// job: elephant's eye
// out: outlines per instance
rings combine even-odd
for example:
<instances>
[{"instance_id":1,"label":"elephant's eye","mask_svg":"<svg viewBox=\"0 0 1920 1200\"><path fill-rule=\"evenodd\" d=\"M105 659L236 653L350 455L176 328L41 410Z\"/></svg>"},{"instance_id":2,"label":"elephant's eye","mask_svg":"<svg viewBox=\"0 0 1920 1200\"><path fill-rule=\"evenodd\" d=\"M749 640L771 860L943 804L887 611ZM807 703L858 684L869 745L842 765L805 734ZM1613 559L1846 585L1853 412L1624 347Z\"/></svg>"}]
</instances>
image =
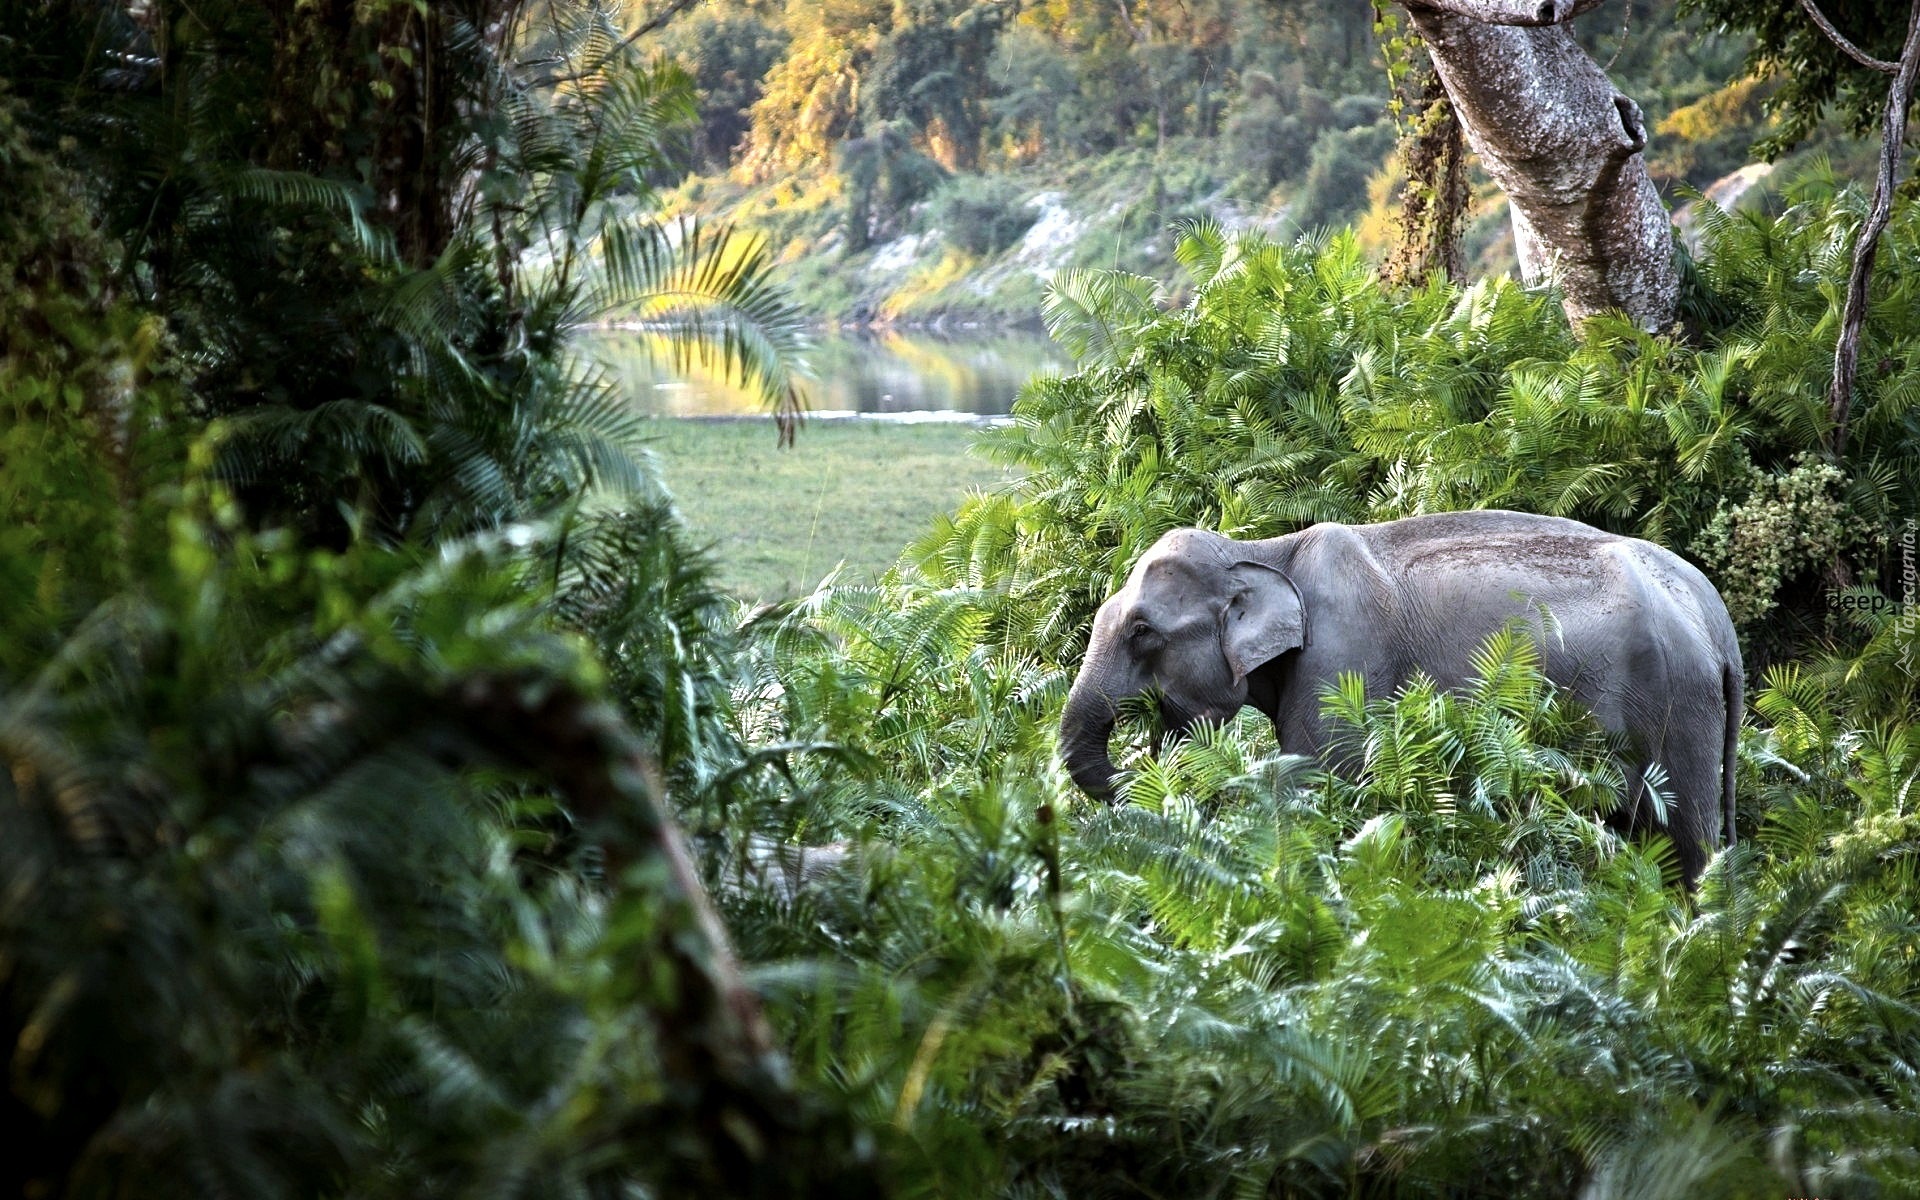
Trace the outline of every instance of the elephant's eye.
<instances>
[{"instance_id":1,"label":"elephant's eye","mask_svg":"<svg viewBox=\"0 0 1920 1200\"><path fill-rule=\"evenodd\" d=\"M1137 649L1150 649L1158 643L1160 637L1150 624L1144 621L1135 621L1130 627L1127 634L1129 642Z\"/></svg>"}]
</instances>

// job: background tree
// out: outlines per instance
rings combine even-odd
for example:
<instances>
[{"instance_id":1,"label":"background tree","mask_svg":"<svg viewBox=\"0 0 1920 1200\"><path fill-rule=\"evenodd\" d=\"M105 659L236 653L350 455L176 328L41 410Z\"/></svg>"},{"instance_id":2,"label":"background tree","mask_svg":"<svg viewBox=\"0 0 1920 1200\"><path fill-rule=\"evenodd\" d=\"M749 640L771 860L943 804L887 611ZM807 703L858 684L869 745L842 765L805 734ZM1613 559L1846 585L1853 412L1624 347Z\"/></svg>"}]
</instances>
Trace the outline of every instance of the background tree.
<instances>
[{"instance_id":1,"label":"background tree","mask_svg":"<svg viewBox=\"0 0 1920 1200\"><path fill-rule=\"evenodd\" d=\"M1852 269L1842 311L1828 401L1835 454L1844 452L1855 393L1854 385L1879 242L1890 218L1894 190L1904 169L1906 125L1920 71L1920 3L1904 8L1898 3L1851 4L1834 10L1842 25L1811 0L1794 7L1744 3L1737 0L1703 0L1687 5L1730 25L1751 30L1756 40L1748 61L1751 72L1777 74L1786 82L1768 104L1782 122L1764 148L1775 154L1807 137L1828 107L1835 106L1857 134L1880 131L1880 153L1870 207L1855 238ZM1884 94L1876 94L1876 76L1884 77Z\"/></svg>"},{"instance_id":2,"label":"background tree","mask_svg":"<svg viewBox=\"0 0 1920 1200\"><path fill-rule=\"evenodd\" d=\"M751 127L751 109L762 94L764 78L775 63L784 58L790 44L784 29L751 11L737 11L703 6L669 25L660 40L691 73L699 96L699 117L693 137L697 165L709 171L724 171Z\"/></svg>"},{"instance_id":3,"label":"background tree","mask_svg":"<svg viewBox=\"0 0 1920 1200\"><path fill-rule=\"evenodd\" d=\"M846 237L850 250L866 249L875 239L892 235L907 207L925 198L946 176L940 165L915 149L909 126L905 121L876 125L868 135L842 142L838 150L839 167L847 186Z\"/></svg>"},{"instance_id":4,"label":"background tree","mask_svg":"<svg viewBox=\"0 0 1920 1200\"><path fill-rule=\"evenodd\" d=\"M1406 7L1481 161L1508 194L1524 274L1537 279L1551 266L1576 320L1614 306L1647 328L1661 328L1673 313L1679 282L1663 244L1667 217L1643 165L1648 132L1637 104L1616 90L1561 26L1603 0L1550 0L1537 6L1500 0L1421 0ZM1775 154L1806 136L1829 104L1837 104L1860 133L1877 120L1882 143L1872 200L1854 243L1853 262L1837 337L1828 405L1834 453L1844 450L1873 267L1902 166L1907 116L1920 72L1920 5L1872 4L1844 15L1860 22L1867 48L1857 44L1812 0L1795 6L1700 0L1683 6L1755 35L1748 68L1757 74L1780 72L1787 82L1767 103L1785 121L1761 148ZM1884 98L1874 103L1869 78L1888 76Z\"/></svg>"},{"instance_id":5,"label":"background tree","mask_svg":"<svg viewBox=\"0 0 1920 1200\"><path fill-rule=\"evenodd\" d=\"M946 1L909 6L911 21L898 27L878 44L867 70L860 105L868 128L893 120L905 120L918 130L936 161L949 170L971 171L977 167L987 98L976 82L985 74L1005 11L1001 5Z\"/></svg>"},{"instance_id":6,"label":"background tree","mask_svg":"<svg viewBox=\"0 0 1920 1200\"><path fill-rule=\"evenodd\" d=\"M1680 287L1667 212L1646 169L1647 127L1638 105L1618 90L1562 23L1597 6L1602 0L1559 0L1538 4L1488 0L1421 0L1406 7L1412 29L1419 34L1480 162L1508 196L1522 275L1530 281L1552 279L1562 290L1569 317L1578 322L1608 310L1621 310L1644 329L1665 329L1673 320Z\"/></svg>"},{"instance_id":7,"label":"background tree","mask_svg":"<svg viewBox=\"0 0 1920 1200\"><path fill-rule=\"evenodd\" d=\"M673 66L642 67L601 5L528 7L511 0L280 6L39 0L8 8L0 33L12 45L47 40L73 57L26 60L43 71L16 84L46 137L72 136L82 170L100 182L103 229L123 255L117 284L163 310L193 374L187 390L201 415L224 422L222 472L261 521L291 522L334 547L363 531L389 537L449 535L534 514L590 482L638 482L636 426L595 368L565 351L575 328L617 313L655 321L673 358L717 355L779 406L794 406L791 366L800 338L790 307L767 286L765 257L727 231L669 230L651 217L657 175L694 115L691 83ZM559 63L577 64L555 88L539 87ZM95 30L96 41L74 42L58 25Z\"/></svg>"},{"instance_id":8,"label":"background tree","mask_svg":"<svg viewBox=\"0 0 1920 1200\"><path fill-rule=\"evenodd\" d=\"M876 44L892 24L892 5L878 0L834 0L787 11L790 51L766 76L763 94L751 109L752 138L745 166L763 177L778 168L825 160L837 140L858 134L860 82Z\"/></svg>"},{"instance_id":9,"label":"background tree","mask_svg":"<svg viewBox=\"0 0 1920 1200\"><path fill-rule=\"evenodd\" d=\"M818 1152L845 1126L794 1099L784 1064L684 847L664 790L720 773L704 761L715 690L687 652L608 670L621 651L706 644L713 616L702 569L661 504L619 401L568 353L577 327L612 302L662 321L682 354L709 353L777 390L793 366L787 308L749 246L650 222L648 181L692 104L683 76L636 65L605 9L542 9L537 33L513 4L259 5L10 4L0 34L23 104L0 82L0 162L10 200L0 238L0 835L0 1040L8 1064L0 1120L32 1150L6 1156L5 1187L22 1195L252 1195L678 1192L769 1194L878 1187L860 1150ZM549 89L515 75L519 55L562 77ZM587 650L583 629L605 630L606 656Z\"/></svg>"}]
</instances>

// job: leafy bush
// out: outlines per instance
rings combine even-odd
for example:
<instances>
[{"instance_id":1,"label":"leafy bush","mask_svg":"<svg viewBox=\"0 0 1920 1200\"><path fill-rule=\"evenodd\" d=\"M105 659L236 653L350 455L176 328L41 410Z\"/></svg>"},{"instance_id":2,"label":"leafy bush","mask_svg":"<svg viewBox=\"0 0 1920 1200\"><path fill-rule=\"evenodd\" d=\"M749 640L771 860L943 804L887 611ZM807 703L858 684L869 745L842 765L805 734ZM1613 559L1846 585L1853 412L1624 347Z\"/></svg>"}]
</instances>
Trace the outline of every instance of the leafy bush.
<instances>
[{"instance_id":1,"label":"leafy bush","mask_svg":"<svg viewBox=\"0 0 1920 1200\"><path fill-rule=\"evenodd\" d=\"M8 203L0 231L0 787L0 1041L9 1064L0 1117L16 1149L0 1157L0 1188L18 1195L248 1196L872 1192L870 1160L842 1118L797 1098L682 845L664 787L707 796L745 764L725 725L713 591L663 505L611 389L570 362L567 339L597 302L619 298L673 328L672 343L780 388L793 346L756 251L689 227L669 233L604 202L653 167L685 80L605 55L607 70L560 111L510 77L476 6L362 4L323 31L301 10L215 3L194 6L51 4L6 9L7 31L42 26L32 80L41 128L80 115L93 138L35 141L0 102ZM263 144L320 173L339 164L272 121L311 118L307 103L272 109L274 89L313 85L329 107L409 126L389 76L413 83L413 38L428 39L435 95L473 121L419 168L463 178L458 210L372 208L345 178L250 163ZM421 264L399 256L423 210L447 238ZM278 16L317 42L288 53L260 25ZM368 37L380 44L342 76L327 56ZM504 116L456 99L497 86ZM550 263L517 261L535 237L556 252Z\"/></svg>"},{"instance_id":2,"label":"leafy bush","mask_svg":"<svg viewBox=\"0 0 1920 1200\"><path fill-rule=\"evenodd\" d=\"M1150 758L1145 723L1122 720L1123 805L1110 811L1079 799L1054 760L1052 729L1095 605L1162 530L1191 522L1243 537L1282 534L1319 519L1363 520L1491 503L1565 514L1688 549L1760 470L1785 473L1821 439L1823 353L1809 332L1845 269L1834 208L1807 202L1777 220L1718 219L1702 282L1728 321L1697 347L1603 323L1575 342L1551 297L1506 282L1388 294L1348 237L1284 246L1192 225L1178 248L1195 281L1186 303L1166 309L1150 280L1111 272L1063 273L1046 301L1050 328L1081 360L1075 374L1033 381L988 449L1025 475L937 524L880 587L824 590L770 625L751 647L742 723L786 742L792 786L735 807L730 834L844 839L854 851L838 876L782 900L740 893L726 907L749 955L782 965L772 1004L809 1086L890 1122L883 1149L910 1187L961 1192L1074 1195L1119 1185L1168 1194L1612 1196L1644 1183L1729 1198L1775 1191L1908 1194L1920 1185L1920 1094L1902 1065L1920 1050L1920 977L1906 951L1920 834L1910 810L1920 759L1898 634L1835 622L1806 597L1804 572L1779 583L1761 657L1802 656L1766 671L1742 752L1740 845L1715 857L1695 898L1676 893L1663 840L1620 840L1595 821L1621 787L1611 750L1583 717L1558 705L1525 638L1497 637L1481 652L1479 685L1450 696L1417 681L1390 697L1330 688L1323 701L1365 764L1352 780L1278 754L1256 718L1208 729ZM1904 355L1860 397L1877 434L1835 470L1892 484L1821 486L1854 523L1905 519L1916 501ZM1911 314L1876 309L1876 344L1903 345ZM1878 541L1843 544L1860 574L1887 567ZM1880 284L1900 296L1913 260L1901 259Z\"/></svg>"},{"instance_id":3,"label":"leafy bush","mask_svg":"<svg viewBox=\"0 0 1920 1200\"><path fill-rule=\"evenodd\" d=\"M1266 186L1282 181L1299 177L1311 149L1312 133L1298 116L1284 111L1277 99L1270 96L1262 96L1250 100L1235 109L1225 125L1224 138L1229 164L1251 172Z\"/></svg>"},{"instance_id":4,"label":"leafy bush","mask_svg":"<svg viewBox=\"0 0 1920 1200\"><path fill-rule=\"evenodd\" d=\"M1290 217L1302 229L1332 228L1344 224L1366 208L1368 182L1382 169L1385 156L1395 143L1391 123L1382 122L1321 134L1313 144L1304 182Z\"/></svg>"},{"instance_id":5,"label":"leafy bush","mask_svg":"<svg viewBox=\"0 0 1920 1200\"><path fill-rule=\"evenodd\" d=\"M1016 244L1037 219L1038 210L1025 203L1026 196L1018 185L1002 176L959 176L947 182L931 199L927 224L961 249L978 256L995 254Z\"/></svg>"}]
</instances>

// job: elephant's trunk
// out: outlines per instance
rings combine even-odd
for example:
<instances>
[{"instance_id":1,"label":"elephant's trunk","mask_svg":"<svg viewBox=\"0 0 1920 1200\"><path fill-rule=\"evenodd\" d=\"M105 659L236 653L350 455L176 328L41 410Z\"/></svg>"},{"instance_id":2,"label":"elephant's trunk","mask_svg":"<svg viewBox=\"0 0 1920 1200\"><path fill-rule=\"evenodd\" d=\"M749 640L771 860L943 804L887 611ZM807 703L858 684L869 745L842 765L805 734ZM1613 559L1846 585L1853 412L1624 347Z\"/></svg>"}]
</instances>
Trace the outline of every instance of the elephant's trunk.
<instances>
[{"instance_id":1,"label":"elephant's trunk","mask_svg":"<svg viewBox=\"0 0 1920 1200\"><path fill-rule=\"evenodd\" d=\"M1114 777L1117 771L1109 754L1109 741L1116 722L1116 710L1112 701L1096 689L1078 681L1070 693L1062 715L1060 733L1062 753L1071 776L1077 785L1094 799L1109 803L1115 799Z\"/></svg>"}]
</instances>

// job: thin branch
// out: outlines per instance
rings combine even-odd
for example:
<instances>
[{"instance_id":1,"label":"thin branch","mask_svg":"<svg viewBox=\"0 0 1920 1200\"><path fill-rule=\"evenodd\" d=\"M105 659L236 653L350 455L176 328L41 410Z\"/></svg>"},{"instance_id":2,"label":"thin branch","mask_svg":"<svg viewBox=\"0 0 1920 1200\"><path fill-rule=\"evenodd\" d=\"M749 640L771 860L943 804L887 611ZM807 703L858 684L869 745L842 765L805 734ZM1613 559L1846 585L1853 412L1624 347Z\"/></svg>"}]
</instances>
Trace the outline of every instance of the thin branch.
<instances>
[{"instance_id":1,"label":"thin branch","mask_svg":"<svg viewBox=\"0 0 1920 1200\"><path fill-rule=\"evenodd\" d=\"M1814 23L1839 49L1862 66L1884 74L1895 74L1899 69L1900 63L1879 59L1867 54L1842 34L1818 7L1814 0L1799 0L1800 5Z\"/></svg>"},{"instance_id":2,"label":"thin branch","mask_svg":"<svg viewBox=\"0 0 1920 1200\"><path fill-rule=\"evenodd\" d=\"M1543 27L1564 23L1602 4L1606 0L1407 0L1409 7L1463 18L1493 25L1531 27Z\"/></svg>"},{"instance_id":3,"label":"thin branch","mask_svg":"<svg viewBox=\"0 0 1920 1200\"><path fill-rule=\"evenodd\" d=\"M1878 243L1890 219L1893 192L1901 167L1906 128L1906 117L1920 73L1920 0L1914 0L1898 67L1890 87L1883 115L1882 145L1878 173L1868 217L1858 234L1844 307L1829 398L1829 411L1833 424L1831 447L1836 458L1842 455L1846 447L1853 388L1869 300L1869 289Z\"/></svg>"}]
</instances>

